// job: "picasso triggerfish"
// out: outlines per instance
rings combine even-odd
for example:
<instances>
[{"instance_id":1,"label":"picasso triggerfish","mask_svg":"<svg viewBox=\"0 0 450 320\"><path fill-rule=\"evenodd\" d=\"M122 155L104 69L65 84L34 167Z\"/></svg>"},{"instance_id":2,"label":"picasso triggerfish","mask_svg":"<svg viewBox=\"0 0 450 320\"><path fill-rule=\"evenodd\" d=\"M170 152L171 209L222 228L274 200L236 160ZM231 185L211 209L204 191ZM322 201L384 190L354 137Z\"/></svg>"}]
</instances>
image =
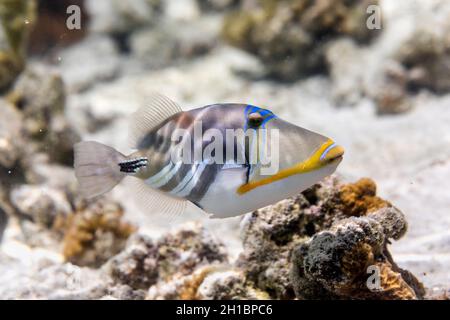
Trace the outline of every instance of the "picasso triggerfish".
<instances>
[{"instance_id":1,"label":"picasso triggerfish","mask_svg":"<svg viewBox=\"0 0 450 320\"><path fill-rule=\"evenodd\" d=\"M214 104L184 112L176 103L161 95L155 93L147 106L137 111L133 116L131 128L134 139L134 151L127 156L106 145L90 141L79 142L75 145L74 166L82 194L86 197L94 197L109 191L126 176L130 176L141 186L134 192L139 193L149 212L161 212L171 214L182 214L189 202L217 219L235 216L263 207L299 193L334 172L342 159L344 150L331 139L283 120L265 108L246 104L228 103Z\"/></svg>"}]
</instances>

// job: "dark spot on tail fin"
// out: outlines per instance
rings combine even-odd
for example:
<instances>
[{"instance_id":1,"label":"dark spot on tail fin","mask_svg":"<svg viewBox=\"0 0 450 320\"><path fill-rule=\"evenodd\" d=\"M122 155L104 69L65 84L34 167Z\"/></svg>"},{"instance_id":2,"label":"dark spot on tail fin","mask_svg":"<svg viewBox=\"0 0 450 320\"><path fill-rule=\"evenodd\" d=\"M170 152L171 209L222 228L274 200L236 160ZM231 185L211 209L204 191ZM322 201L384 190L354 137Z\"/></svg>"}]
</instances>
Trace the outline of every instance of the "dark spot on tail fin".
<instances>
[{"instance_id":1,"label":"dark spot on tail fin","mask_svg":"<svg viewBox=\"0 0 450 320\"><path fill-rule=\"evenodd\" d=\"M132 159L125 161L119 163L120 169L121 172L130 173L136 173L141 167L145 167L148 163L148 159L144 157L133 159Z\"/></svg>"}]
</instances>

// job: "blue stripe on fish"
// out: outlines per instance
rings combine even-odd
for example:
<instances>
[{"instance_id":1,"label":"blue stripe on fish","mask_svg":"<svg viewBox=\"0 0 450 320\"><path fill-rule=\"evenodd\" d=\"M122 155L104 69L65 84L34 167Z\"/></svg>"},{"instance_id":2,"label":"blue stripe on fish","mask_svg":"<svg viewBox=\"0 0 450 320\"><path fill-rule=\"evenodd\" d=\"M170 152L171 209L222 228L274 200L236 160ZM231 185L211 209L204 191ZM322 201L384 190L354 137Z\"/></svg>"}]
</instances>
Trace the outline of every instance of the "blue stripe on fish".
<instances>
[{"instance_id":1,"label":"blue stripe on fish","mask_svg":"<svg viewBox=\"0 0 450 320\"><path fill-rule=\"evenodd\" d=\"M270 115L265 118L261 126L264 128L265 125L271 120L277 117L272 113Z\"/></svg>"},{"instance_id":2,"label":"blue stripe on fish","mask_svg":"<svg viewBox=\"0 0 450 320\"><path fill-rule=\"evenodd\" d=\"M320 160L323 160L326 156L329 151L336 146L336 143L334 143L332 144L326 148L320 157Z\"/></svg>"},{"instance_id":3,"label":"blue stripe on fish","mask_svg":"<svg viewBox=\"0 0 450 320\"><path fill-rule=\"evenodd\" d=\"M261 127L264 128L266 123L275 118L277 117L269 110L265 109L252 105L248 104L245 108L244 112L246 119L246 123L244 127L245 132L248 128L247 124L248 118L248 116L253 113L258 112L261 116L265 117L264 121L262 122Z\"/></svg>"},{"instance_id":4,"label":"blue stripe on fish","mask_svg":"<svg viewBox=\"0 0 450 320\"><path fill-rule=\"evenodd\" d=\"M264 116L268 115L273 114L272 112L266 109L260 109L259 112L262 116Z\"/></svg>"},{"instance_id":5,"label":"blue stripe on fish","mask_svg":"<svg viewBox=\"0 0 450 320\"><path fill-rule=\"evenodd\" d=\"M249 114L256 112L257 112L262 108L256 107L258 106L248 105L251 107L248 113Z\"/></svg>"}]
</instances>

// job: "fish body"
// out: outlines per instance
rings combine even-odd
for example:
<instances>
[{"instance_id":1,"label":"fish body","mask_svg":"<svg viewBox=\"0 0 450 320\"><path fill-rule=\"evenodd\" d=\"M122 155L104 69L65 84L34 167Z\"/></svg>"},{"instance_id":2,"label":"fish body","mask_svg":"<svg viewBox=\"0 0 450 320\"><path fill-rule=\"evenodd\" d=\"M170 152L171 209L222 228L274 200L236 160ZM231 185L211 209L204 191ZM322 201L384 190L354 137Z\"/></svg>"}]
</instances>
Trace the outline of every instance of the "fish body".
<instances>
[{"instance_id":1,"label":"fish body","mask_svg":"<svg viewBox=\"0 0 450 320\"><path fill-rule=\"evenodd\" d=\"M144 186L149 209L182 212L189 201L205 212L221 218L239 215L260 208L296 194L309 187L334 171L342 159L343 149L328 138L290 123L279 118L268 109L246 104L215 104L184 112L166 97L157 96L152 106L135 115L136 139L136 151L126 157L110 148L94 142L81 142L75 146L75 169L82 188L87 196L94 196L108 191L126 175L139 179ZM91 153L95 153L98 164L93 164Z\"/></svg>"}]
</instances>

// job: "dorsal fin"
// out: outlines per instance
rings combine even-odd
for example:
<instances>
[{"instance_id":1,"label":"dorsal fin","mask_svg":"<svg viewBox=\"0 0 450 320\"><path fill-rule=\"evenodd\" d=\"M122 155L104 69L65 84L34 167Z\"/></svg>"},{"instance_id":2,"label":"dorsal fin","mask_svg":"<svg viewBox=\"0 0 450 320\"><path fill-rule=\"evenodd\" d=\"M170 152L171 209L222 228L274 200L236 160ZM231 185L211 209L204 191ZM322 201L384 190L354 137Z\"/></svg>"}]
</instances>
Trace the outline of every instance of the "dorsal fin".
<instances>
[{"instance_id":1,"label":"dorsal fin","mask_svg":"<svg viewBox=\"0 0 450 320\"><path fill-rule=\"evenodd\" d=\"M165 120L173 115L182 111L181 107L176 103L170 99L158 93L151 93L149 97L146 105L140 108L131 116L130 129L130 135L129 139L131 148L135 148L140 140L150 131L156 127Z\"/></svg>"}]
</instances>

